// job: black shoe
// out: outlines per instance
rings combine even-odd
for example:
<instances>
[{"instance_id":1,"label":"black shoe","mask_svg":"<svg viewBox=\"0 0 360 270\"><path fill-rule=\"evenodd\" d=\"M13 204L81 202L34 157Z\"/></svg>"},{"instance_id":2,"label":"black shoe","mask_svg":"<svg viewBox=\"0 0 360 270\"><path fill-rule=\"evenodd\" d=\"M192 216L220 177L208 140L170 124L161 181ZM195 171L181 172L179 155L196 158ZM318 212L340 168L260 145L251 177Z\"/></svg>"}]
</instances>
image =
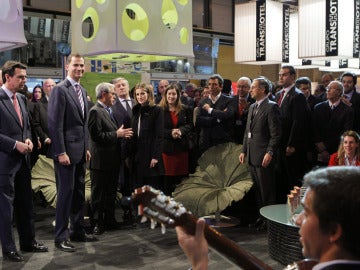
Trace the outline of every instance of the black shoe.
<instances>
[{"instance_id":1,"label":"black shoe","mask_svg":"<svg viewBox=\"0 0 360 270\"><path fill-rule=\"evenodd\" d=\"M14 262L20 262L24 261L24 257L19 253L16 251L11 251L9 252L3 252L3 258L4 260L8 260Z\"/></svg>"},{"instance_id":2,"label":"black shoe","mask_svg":"<svg viewBox=\"0 0 360 270\"><path fill-rule=\"evenodd\" d=\"M70 241L66 240L65 241L55 242L55 247L61 250L61 251L68 252L72 252L76 251L75 247L72 245Z\"/></svg>"},{"instance_id":3,"label":"black shoe","mask_svg":"<svg viewBox=\"0 0 360 270\"><path fill-rule=\"evenodd\" d=\"M26 246L19 248L22 250L20 251L29 252L48 252L48 247L44 245L45 244L38 242L33 243L31 246Z\"/></svg>"},{"instance_id":4,"label":"black shoe","mask_svg":"<svg viewBox=\"0 0 360 270\"><path fill-rule=\"evenodd\" d=\"M83 234L85 235L74 236L70 236L70 240L76 242L94 242L99 240L94 236L91 234Z\"/></svg>"},{"instance_id":5,"label":"black shoe","mask_svg":"<svg viewBox=\"0 0 360 270\"><path fill-rule=\"evenodd\" d=\"M96 225L93 230L93 234L95 235L99 235L103 234L105 230L103 226Z\"/></svg>"}]
</instances>

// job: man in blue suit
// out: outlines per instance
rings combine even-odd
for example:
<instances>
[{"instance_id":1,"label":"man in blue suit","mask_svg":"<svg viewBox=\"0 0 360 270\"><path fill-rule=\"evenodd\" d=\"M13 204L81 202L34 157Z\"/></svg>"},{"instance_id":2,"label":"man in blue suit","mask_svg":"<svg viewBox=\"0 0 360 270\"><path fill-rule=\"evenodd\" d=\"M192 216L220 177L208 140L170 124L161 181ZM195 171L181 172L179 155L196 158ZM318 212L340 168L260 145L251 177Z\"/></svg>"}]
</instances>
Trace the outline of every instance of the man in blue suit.
<instances>
[{"instance_id":1,"label":"man in blue suit","mask_svg":"<svg viewBox=\"0 0 360 270\"><path fill-rule=\"evenodd\" d=\"M35 235L32 198L30 154L33 149L33 144L31 140L31 135L28 112L26 108L26 97L16 93L24 87L26 80L26 66L18 62L12 61L7 61L2 68L2 79L4 83L0 89L0 237L2 248L3 258L11 261L20 262L24 260L23 256L17 251L12 231L13 215L15 211L16 225L19 234L20 250L28 252L46 252L49 248L35 240Z\"/></svg>"},{"instance_id":2,"label":"man in blue suit","mask_svg":"<svg viewBox=\"0 0 360 270\"><path fill-rule=\"evenodd\" d=\"M86 162L90 160L88 123L88 106L85 89L83 89L79 83L82 76L85 70L84 58L78 54L69 56L66 64L67 74L67 78L54 87L51 93L48 105L48 121L49 135L52 142L50 152L54 162L57 191L56 220L55 231L55 246L62 251L71 252L75 251L75 248L70 241L81 242L95 241L97 239L91 235L86 235L84 229L81 224L83 220L83 210L85 199L85 180ZM70 228L67 227L70 219Z\"/></svg>"}]
</instances>

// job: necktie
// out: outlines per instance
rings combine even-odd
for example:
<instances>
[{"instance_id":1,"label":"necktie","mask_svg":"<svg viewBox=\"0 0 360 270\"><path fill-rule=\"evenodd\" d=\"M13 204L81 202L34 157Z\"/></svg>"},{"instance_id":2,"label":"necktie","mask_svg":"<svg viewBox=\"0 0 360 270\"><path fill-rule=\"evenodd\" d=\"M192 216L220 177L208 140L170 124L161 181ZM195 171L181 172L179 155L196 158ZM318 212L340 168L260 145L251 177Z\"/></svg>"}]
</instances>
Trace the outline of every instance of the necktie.
<instances>
[{"instance_id":1,"label":"necktie","mask_svg":"<svg viewBox=\"0 0 360 270\"><path fill-rule=\"evenodd\" d=\"M282 100L284 96L285 92L285 90L282 90L280 94L279 99L277 101L279 108L281 106Z\"/></svg>"},{"instance_id":2,"label":"necktie","mask_svg":"<svg viewBox=\"0 0 360 270\"><path fill-rule=\"evenodd\" d=\"M253 119L256 114L257 114L259 105L258 103L255 103L252 113L252 115L251 119Z\"/></svg>"},{"instance_id":3,"label":"necktie","mask_svg":"<svg viewBox=\"0 0 360 270\"><path fill-rule=\"evenodd\" d=\"M112 121L115 122L115 119L113 115L112 110L110 107L105 107L106 111L107 110Z\"/></svg>"},{"instance_id":4,"label":"necktie","mask_svg":"<svg viewBox=\"0 0 360 270\"><path fill-rule=\"evenodd\" d=\"M244 98L240 98L238 106L239 116L242 116L244 112L244 110L246 106L246 99Z\"/></svg>"},{"instance_id":5,"label":"necktie","mask_svg":"<svg viewBox=\"0 0 360 270\"><path fill-rule=\"evenodd\" d=\"M79 100L81 107L83 115L84 115L84 102L81 88L79 84L75 84L75 90Z\"/></svg>"},{"instance_id":6,"label":"necktie","mask_svg":"<svg viewBox=\"0 0 360 270\"><path fill-rule=\"evenodd\" d=\"M123 100L123 102L125 102L126 111L127 111L131 119L132 115L132 109L129 104L129 101L131 100Z\"/></svg>"},{"instance_id":7,"label":"necktie","mask_svg":"<svg viewBox=\"0 0 360 270\"><path fill-rule=\"evenodd\" d=\"M18 116L21 126L23 126L22 117L18 101L16 97L16 95L15 93L12 97L13 101L13 105L16 112Z\"/></svg>"}]
</instances>

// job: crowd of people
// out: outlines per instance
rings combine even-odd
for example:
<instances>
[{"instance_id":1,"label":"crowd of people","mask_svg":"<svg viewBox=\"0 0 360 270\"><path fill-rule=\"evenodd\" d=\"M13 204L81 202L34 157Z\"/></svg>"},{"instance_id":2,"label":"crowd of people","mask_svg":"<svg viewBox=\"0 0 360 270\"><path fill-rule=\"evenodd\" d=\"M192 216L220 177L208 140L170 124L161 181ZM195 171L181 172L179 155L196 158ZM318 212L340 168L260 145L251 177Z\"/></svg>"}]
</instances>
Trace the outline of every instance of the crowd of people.
<instances>
[{"instance_id":1,"label":"crowd of people","mask_svg":"<svg viewBox=\"0 0 360 270\"><path fill-rule=\"evenodd\" d=\"M18 229L21 251L45 252L49 249L35 238L32 210L31 169L40 154L53 159L57 193L54 245L57 249L67 252L77 251L72 242L98 241L97 236L108 230L118 229L121 225L115 218L115 204L117 191L121 192L126 200L133 189L143 185L150 185L171 195L177 185L195 169L197 158L214 145L233 142L243 145L238 162L248 165L253 180L258 210L265 205L284 202L287 194L294 186L301 186L305 174L316 166L359 165L360 94L356 92L356 75L346 72L337 80L331 78L328 82L323 78L326 83L326 96L319 92L315 97L312 93L310 80L306 77L296 78L295 68L288 65L282 66L279 72L278 92L272 82L262 76L255 78L241 77L237 82L237 95L231 95L231 91L225 90L225 80L218 74L210 75L205 86L200 88L191 83L182 89L181 84L160 80L156 94L151 84L137 83L130 92L129 82L124 78L115 78L110 82L100 82L95 88L96 100L95 104L89 100L87 92L80 83L85 70L85 60L81 55L73 54L68 57L66 65L67 77L56 85L53 79L46 79L41 86L34 87L32 98L28 99L22 94L26 81L26 66L18 62L8 60L2 68L0 132L0 212L3 217L0 221L0 236L4 258L13 261L23 261L23 257L16 247L12 232L13 215ZM85 196L85 174L87 167L90 171L91 184L90 217L92 228L90 233L83 228ZM130 204L123 203L124 221L135 222ZM257 212L257 220L249 226L264 228L265 223Z\"/></svg>"}]
</instances>

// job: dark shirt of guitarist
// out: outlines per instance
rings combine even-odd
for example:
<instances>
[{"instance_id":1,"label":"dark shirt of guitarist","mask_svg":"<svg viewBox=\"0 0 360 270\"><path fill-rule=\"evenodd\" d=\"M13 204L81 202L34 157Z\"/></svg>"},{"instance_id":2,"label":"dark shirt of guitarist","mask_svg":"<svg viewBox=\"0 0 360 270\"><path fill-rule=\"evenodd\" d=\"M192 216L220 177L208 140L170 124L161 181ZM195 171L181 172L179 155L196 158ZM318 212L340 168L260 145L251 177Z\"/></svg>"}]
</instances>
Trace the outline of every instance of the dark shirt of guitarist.
<instances>
[{"instance_id":1,"label":"dark shirt of guitarist","mask_svg":"<svg viewBox=\"0 0 360 270\"><path fill-rule=\"evenodd\" d=\"M346 270L360 269L360 214L360 168L352 167L329 167L310 172L304 176L304 184L307 188L302 204L304 209L298 217L296 223L299 227L300 241L303 247L303 253L304 257L317 260L318 264L314 266L313 270L348 269ZM196 231L194 236L185 233L184 229L180 227L176 227L179 244L187 256L191 263L194 270L207 269L208 263L208 244L204 236L205 220L199 219L196 226Z\"/></svg>"}]
</instances>

